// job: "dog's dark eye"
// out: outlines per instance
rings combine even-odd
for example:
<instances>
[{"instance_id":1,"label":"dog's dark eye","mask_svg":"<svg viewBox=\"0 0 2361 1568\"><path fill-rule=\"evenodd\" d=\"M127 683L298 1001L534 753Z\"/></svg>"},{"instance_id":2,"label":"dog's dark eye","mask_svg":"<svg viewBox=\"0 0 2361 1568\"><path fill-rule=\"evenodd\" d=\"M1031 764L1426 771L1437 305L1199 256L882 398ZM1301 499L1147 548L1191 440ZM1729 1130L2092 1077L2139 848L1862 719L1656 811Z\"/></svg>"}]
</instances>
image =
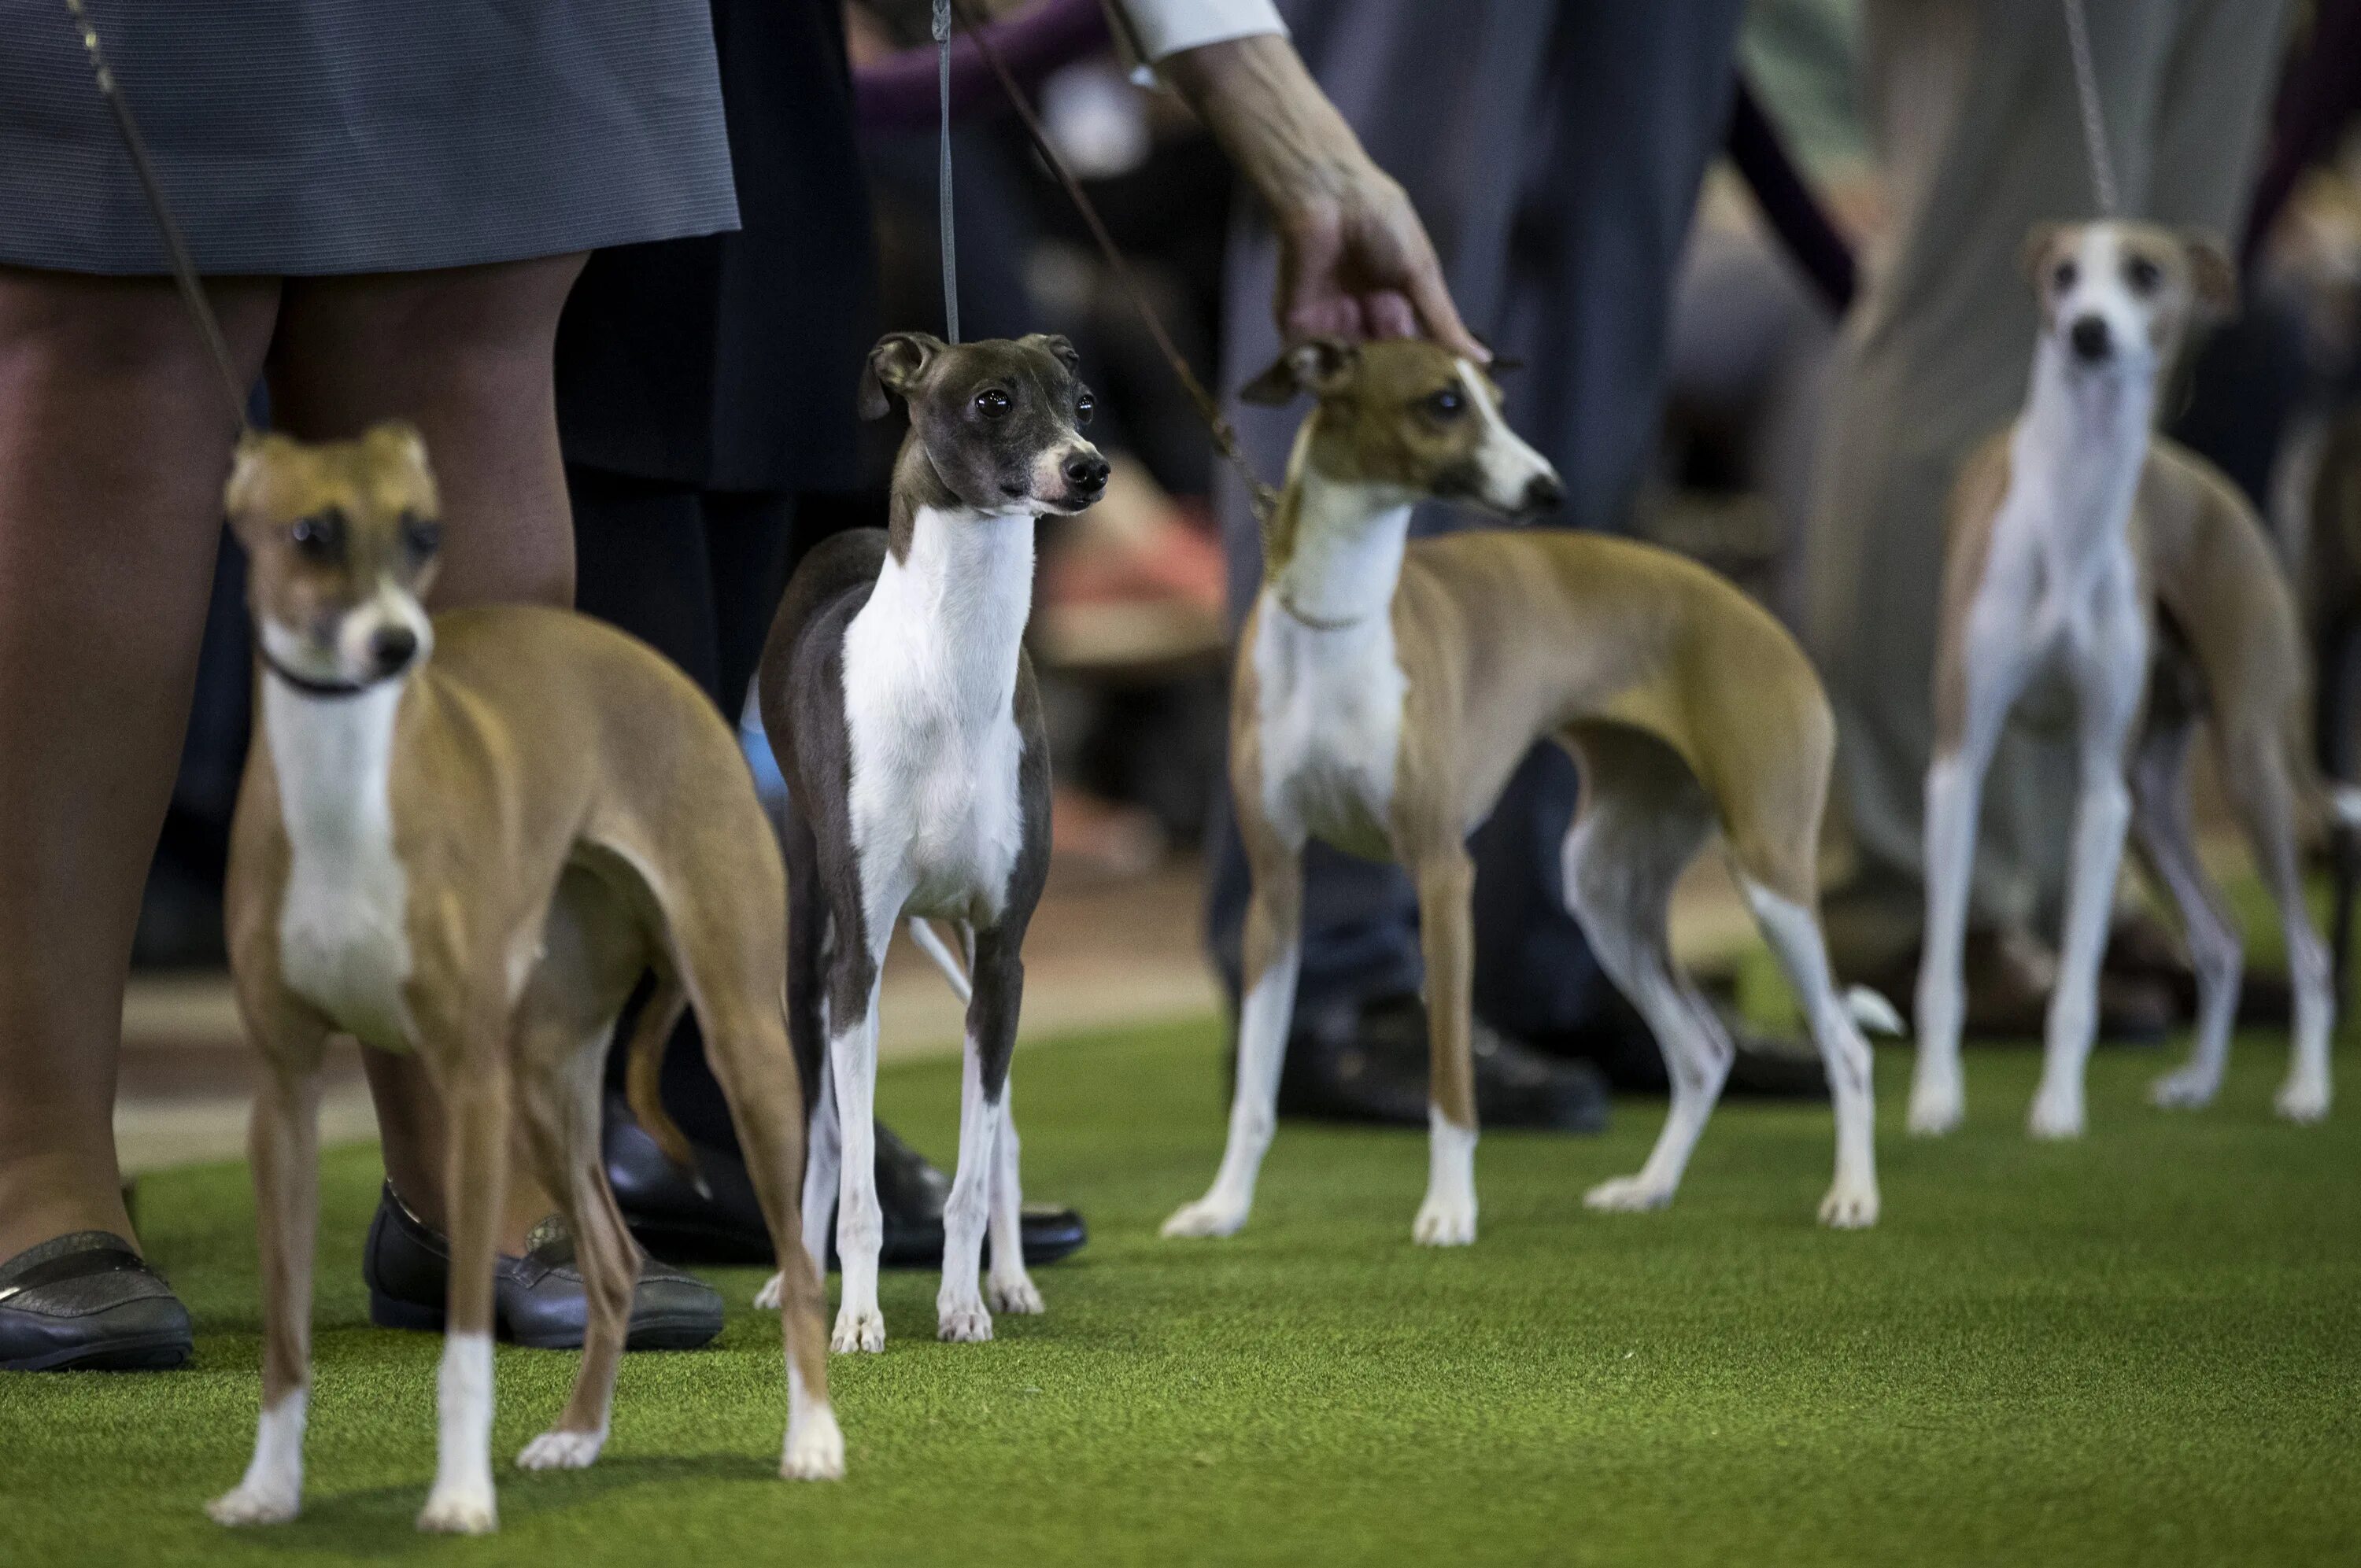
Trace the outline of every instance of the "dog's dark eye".
<instances>
[{"instance_id":1,"label":"dog's dark eye","mask_svg":"<svg viewBox=\"0 0 2361 1568\"><path fill-rule=\"evenodd\" d=\"M332 512L298 519L289 529L289 537L300 554L308 559L320 562L331 561L342 555L344 543L344 527L342 519Z\"/></svg>"},{"instance_id":2,"label":"dog's dark eye","mask_svg":"<svg viewBox=\"0 0 2361 1568\"><path fill-rule=\"evenodd\" d=\"M2126 262L2124 270L2126 280L2135 292L2144 295L2152 293L2161 282L2162 277L2161 269L2154 260L2143 256L2135 256Z\"/></svg>"},{"instance_id":3,"label":"dog's dark eye","mask_svg":"<svg viewBox=\"0 0 2361 1568\"><path fill-rule=\"evenodd\" d=\"M440 527L438 521L412 513L405 513L401 520L401 535L405 548L414 559L423 561L435 554L440 544Z\"/></svg>"},{"instance_id":4,"label":"dog's dark eye","mask_svg":"<svg viewBox=\"0 0 2361 1568\"><path fill-rule=\"evenodd\" d=\"M2070 260L2061 260L2053 271L2053 284L2056 290L2061 292L2071 289L2078 280L2079 272L2076 263Z\"/></svg>"},{"instance_id":5,"label":"dog's dark eye","mask_svg":"<svg viewBox=\"0 0 2361 1568\"><path fill-rule=\"evenodd\" d=\"M1087 424L1091 422L1095 411L1096 405L1094 396L1085 389L1079 395L1076 404L1077 423Z\"/></svg>"},{"instance_id":6,"label":"dog's dark eye","mask_svg":"<svg viewBox=\"0 0 2361 1568\"><path fill-rule=\"evenodd\" d=\"M1455 389L1446 388L1431 394L1424 401L1424 408L1431 416L1438 420L1446 422L1457 419L1466 411L1466 401L1462 393Z\"/></svg>"},{"instance_id":7,"label":"dog's dark eye","mask_svg":"<svg viewBox=\"0 0 2361 1568\"><path fill-rule=\"evenodd\" d=\"M1011 399L1005 391L998 389L988 389L977 394L974 405L979 412L988 418L997 419L1008 413L1012 406Z\"/></svg>"}]
</instances>

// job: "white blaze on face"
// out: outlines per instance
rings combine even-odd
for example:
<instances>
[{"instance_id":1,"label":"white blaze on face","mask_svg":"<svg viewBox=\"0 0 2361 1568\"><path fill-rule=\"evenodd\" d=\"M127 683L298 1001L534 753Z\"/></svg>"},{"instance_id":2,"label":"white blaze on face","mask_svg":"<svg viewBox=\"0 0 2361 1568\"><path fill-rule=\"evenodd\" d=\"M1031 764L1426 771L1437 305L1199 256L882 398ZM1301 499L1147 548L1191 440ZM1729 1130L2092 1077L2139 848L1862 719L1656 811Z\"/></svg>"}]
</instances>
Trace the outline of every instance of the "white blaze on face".
<instances>
[{"instance_id":1,"label":"white blaze on face","mask_svg":"<svg viewBox=\"0 0 2361 1568\"><path fill-rule=\"evenodd\" d=\"M1463 358L1456 363L1469 405L1482 423L1482 433L1476 455L1483 479L1482 502L1499 510L1513 512L1523 509L1528 489L1534 478L1557 479L1553 465L1508 426L1495 400L1472 364Z\"/></svg>"},{"instance_id":2,"label":"white blaze on face","mask_svg":"<svg viewBox=\"0 0 2361 1568\"><path fill-rule=\"evenodd\" d=\"M2135 291L2125 275L2126 254L2122 229L2112 224L2095 224L2085 226L2051 258L2051 277L2043 283L2052 290L2053 334L2068 346L2077 321L2098 318L2106 326L2110 351L2105 363L2138 374L2152 370L2158 356L2155 319L2165 307L2163 291L2144 296ZM2072 282L2061 288L2056 282L2059 262L2072 263Z\"/></svg>"}]
</instances>

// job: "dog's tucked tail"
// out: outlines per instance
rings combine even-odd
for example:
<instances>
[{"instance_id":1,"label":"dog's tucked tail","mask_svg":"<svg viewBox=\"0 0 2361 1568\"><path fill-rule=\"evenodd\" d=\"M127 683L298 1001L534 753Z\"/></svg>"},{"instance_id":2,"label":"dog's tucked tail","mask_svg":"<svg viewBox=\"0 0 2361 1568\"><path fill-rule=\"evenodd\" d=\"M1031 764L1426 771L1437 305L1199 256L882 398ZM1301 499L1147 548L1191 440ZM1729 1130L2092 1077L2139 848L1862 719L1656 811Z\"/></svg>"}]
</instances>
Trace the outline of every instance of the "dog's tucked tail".
<instances>
[{"instance_id":1,"label":"dog's tucked tail","mask_svg":"<svg viewBox=\"0 0 2361 1568\"><path fill-rule=\"evenodd\" d=\"M1907 1034L1905 1023L1893 1003L1881 993L1864 985L1853 985L1845 992L1844 1000L1847 1010L1859 1026L1869 1033L1896 1036Z\"/></svg>"},{"instance_id":2,"label":"dog's tucked tail","mask_svg":"<svg viewBox=\"0 0 2361 1568\"><path fill-rule=\"evenodd\" d=\"M696 1166L691 1146L664 1105L661 1097L661 1073L665 1048L686 1008L686 992L677 979L661 973L639 1016L626 1049L626 1099L632 1114L667 1158L691 1179L699 1195L710 1197L709 1189Z\"/></svg>"},{"instance_id":3,"label":"dog's tucked tail","mask_svg":"<svg viewBox=\"0 0 2361 1568\"><path fill-rule=\"evenodd\" d=\"M945 976L951 989L963 1005L972 999L972 983L960 959L944 942L928 921L920 917L911 917L905 924L913 941L936 965Z\"/></svg>"}]
</instances>

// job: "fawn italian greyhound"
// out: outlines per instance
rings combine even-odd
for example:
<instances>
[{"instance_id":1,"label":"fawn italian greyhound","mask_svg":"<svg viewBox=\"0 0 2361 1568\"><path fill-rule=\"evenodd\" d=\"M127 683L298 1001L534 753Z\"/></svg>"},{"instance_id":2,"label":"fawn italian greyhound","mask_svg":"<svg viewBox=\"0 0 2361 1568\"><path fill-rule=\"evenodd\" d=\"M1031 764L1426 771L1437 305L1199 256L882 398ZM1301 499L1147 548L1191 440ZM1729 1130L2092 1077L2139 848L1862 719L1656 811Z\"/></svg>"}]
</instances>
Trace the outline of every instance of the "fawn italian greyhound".
<instances>
[{"instance_id":1,"label":"fawn italian greyhound","mask_svg":"<svg viewBox=\"0 0 2361 1568\"><path fill-rule=\"evenodd\" d=\"M790 886L789 1029L815 1102L804 1205L805 1234L818 1255L831 1204L836 1204L842 1293L830 1343L836 1351L882 1351L885 1333L876 1292L883 1222L874 1181L873 1117L879 965L900 921L969 993L958 1160L946 1208L939 1337L966 1343L992 1337L992 1310L1038 1314L1044 1305L1022 1262L1017 1135L1009 1114L1007 1080L1023 988L1022 942L1048 872L1049 762L1038 697L1022 641L1031 605L1036 518L1082 511L1103 495L1110 466L1078 431L1094 407L1066 338L1041 335L949 345L925 334L895 333L872 350L860 391L863 417L884 417L892 394L906 400L911 421L894 470L889 528L841 533L813 551L791 581L762 657L758 700L790 796L785 836ZM972 969L966 984L923 921L941 917L960 930ZM977 1283L987 1220L992 1245L988 1290Z\"/></svg>"},{"instance_id":2,"label":"fawn italian greyhound","mask_svg":"<svg viewBox=\"0 0 2361 1568\"><path fill-rule=\"evenodd\" d=\"M1834 987L1817 915L1815 853L1832 757L1833 717L1810 664L1777 622L1724 580L1667 552L1597 533L1481 531L1408 542L1411 505L1424 495L1455 499L1511 518L1546 510L1562 498L1559 477L1503 421L1499 390L1482 371L1429 344L1311 342L1292 348L1240 395L1274 405L1307 391L1317 400L1294 444L1283 493L1265 532L1266 579L1241 633L1231 705L1231 786L1254 884L1246 927L1235 1095L1226 1150L1212 1190L1165 1223L1167 1236L1226 1236L1244 1225L1268 1142L1298 973L1301 850L1308 837L1408 868L1417 886L1432 1050L1431 1176L1412 1232L1422 1245L1466 1245L1477 1234L1476 1118L1469 1050L1472 867L1464 844L1533 743L1564 745L1580 766L1583 799L1563 848L1565 897L1608 973L1644 1016L1666 1057L1672 1090L1669 1116L1642 1171L1591 1189L1590 1208L1647 1211L1668 1203L1729 1070L1734 1047L1715 1011L1673 961L1666 922L1675 882L1718 827L1751 906L1802 1001L1834 1092L1837 1173L1819 1214L1831 1226L1865 1227L1876 1219L1870 1057L1849 1003Z\"/></svg>"},{"instance_id":3,"label":"fawn italian greyhound","mask_svg":"<svg viewBox=\"0 0 2361 1568\"><path fill-rule=\"evenodd\" d=\"M289 1519L300 1507L315 1219L318 1069L332 1031L421 1058L448 1117L451 1261L436 1476L419 1527L475 1534L497 1527L491 1469L493 1266L512 1124L575 1236L589 1308L584 1356L565 1413L518 1457L524 1469L584 1467L601 1449L640 1257L601 1172L598 1093L608 1040L643 973L658 977L631 1042L634 1108L677 1158L688 1148L653 1095L658 1055L684 1004L696 1007L788 1281L783 1329L790 1403L782 1474L812 1479L842 1474L842 1439L828 1399L819 1277L804 1254L796 1204L803 1155L802 1100L784 1023L785 889L782 863L730 729L686 676L621 632L560 610L515 605L425 616L438 543L437 493L422 441L407 426L385 425L353 442L311 445L267 434L242 441L225 494L232 527L248 551L259 657L259 716L235 821L226 910L237 1003L265 1065L252 1124L264 1306L263 1406L254 1456L242 1482L209 1510L229 1525Z\"/></svg>"},{"instance_id":4,"label":"fawn italian greyhound","mask_svg":"<svg viewBox=\"0 0 2361 1568\"><path fill-rule=\"evenodd\" d=\"M2257 517L2224 476L2153 432L2159 388L2190 326L2235 308L2235 274L2212 242L2149 225L2113 222L2036 228L2025 254L2043 319L2024 414L1967 460L1951 496L1934 700L1937 736L1926 785L1926 938L1916 1000L1917 1055L1907 1124L1915 1134L1945 1134L1961 1120L1961 952L1982 784L2006 718L2026 694L2069 698L2079 779L2059 969L2047 1019L2044 1071L2027 1124L2037 1138L2078 1137L2085 1128L2084 1071L2096 1027L2096 998L2126 831L2183 922L2199 985L2193 1053L2151 1090L2160 1106L2203 1106L2216 1095L2226 1058L2242 967L2240 938L2196 852L2186 770L2198 718L2209 718L2223 782L2281 917L2295 996L2293 1057L2276 1106L2289 1119L2314 1122L2329 1108L2330 959L2305 905L2297 846L2298 813L2319 791L2308 749L2307 671L2296 606Z\"/></svg>"}]
</instances>

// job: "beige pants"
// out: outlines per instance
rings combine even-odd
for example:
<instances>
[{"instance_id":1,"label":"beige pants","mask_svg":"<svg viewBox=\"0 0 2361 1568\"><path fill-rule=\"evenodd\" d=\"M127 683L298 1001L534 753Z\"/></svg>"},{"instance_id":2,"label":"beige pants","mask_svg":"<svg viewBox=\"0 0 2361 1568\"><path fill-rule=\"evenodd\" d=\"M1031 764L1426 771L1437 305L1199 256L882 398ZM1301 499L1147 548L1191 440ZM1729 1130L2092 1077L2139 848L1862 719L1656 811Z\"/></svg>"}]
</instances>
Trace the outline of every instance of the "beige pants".
<instances>
[{"instance_id":1,"label":"beige pants","mask_svg":"<svg viewBox=\"0 0 2361 1568\"><path fill-rule=\"evenodd\" d=\"M1921 795L1931 740L1930 696L1946 493L1961 457L2011 417L2025 399L2037 319L2018 252L2032 224L2096 215L2060 0L1866 0L1864 32L1869 112L1888 174L1892 218L1841 345L1808 549L1807 635L1839 710L1839 802L1861 860L1861 891L1881 908L1875 925L1898 946L1915 938L1920 868ZM2235 236L2257 160L2286 20L2286 0L2086 0L2096 73L2125 214ZM2057 903L2074 795L2070 754L2059 740L2017 730L2002 740L1986 789L1971 905L1975 923L2026 926Z\"/></svg>"}]
</instances>

